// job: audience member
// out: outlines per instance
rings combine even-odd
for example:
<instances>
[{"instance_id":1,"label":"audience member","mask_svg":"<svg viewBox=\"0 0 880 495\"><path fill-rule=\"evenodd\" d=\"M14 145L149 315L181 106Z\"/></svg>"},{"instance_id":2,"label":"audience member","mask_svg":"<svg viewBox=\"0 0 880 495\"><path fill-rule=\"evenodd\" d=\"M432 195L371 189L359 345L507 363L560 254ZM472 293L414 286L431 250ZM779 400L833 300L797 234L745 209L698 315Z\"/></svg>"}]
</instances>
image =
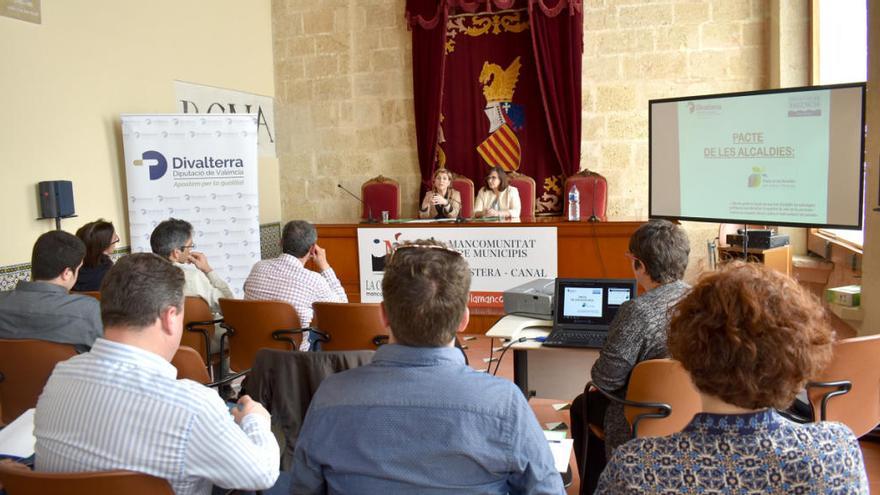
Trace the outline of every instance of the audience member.
<instances>
[{"instance_id":1,"label":"audience member","mask_svg":"<svg viewBox=\"0 0 880 495\"><path fill-rule=\"evenodd\" d=\"M460 193L451 187L453 177L451 172L445 168L439 168L434 171L432 178L432 189L427 192L424 197L419 210L419 217L425 219L432 218L437 219L450 218L454 218L458 216L461 208L461 200Z\"/></svg>"},{"instance_id":2,"label":"audience member","mask_svg":"<svg viewBox=\"0 0 880 495\"><path fill-rule=\"evenodd\" d=\"M105 470L126 470L145 473L168 480L176 494L209 494L212 484L220 487L252 490L270 488L279 476L279 447L270 429L270 415L260 404L245 396L230 410L216 391L189 380L176 380L176 369L169 363L178 348L183 328L184 274L174 265L153 254L139 253L121 258L108 273L102 287L102 314L106 338L98 339L91 351L57 365L39 399L35 413L36 470L47 472L81 472Z\"/></svg>"},{"instance_id":3,"label":"audience member","mask_svg":"<svg viewBox=\"0 0 880 495\"><path fill-rule=\"evenodd\" d=\"M151 248L154 253L173 262L185 275L185 283L184 292L185 296L198 296L206 301L213 312L220 313L219 298L234 298L234 294L223 279L215 272L209 264L205 254L192 250L196 247L193 243L193 227L188 221L171 218L162 222L153 230L150 240Z\"/></svg>"},{"instance_id":4,"label":"audience member","mask_svg":"<svg viewBox=\"0 0 880 495\"><path fill-rule=\"evenodd\" d=\"M300 320L301 328L310 327L314 314L312 303L317 302L348 302L347 295L327 260L326 251L317 244L317 232L313 225L305 221L290 221L284 227L282 237L282 254L276 258L256 262L244 284L245 299L286 301L294 308ZM315 337L307 332L302 341L301 350L308 350ZM310 261L314 262L318 273L304 267Z\"/></svg>"},{"instance_id":5,"label":"audience member","mask_svg":"<svg viewBox=\"0 0 880 495\"><path fill-rule=\"evenodd\" d=\"M102 333L100 307L97 300L89 296L69 294L69 290L74 286L86 251L85 245L74 235L61 231L52 231L41 235L34 244L31 259L32 281L20 281L14 290L0 293L0 339L35 339L74 345L78 352L86 352Z\"/></svg>"},{"instance_id":6,"label":"audience member","mask_svg":"<svg viewBox=\"0 0 880 495\"><path fill-rule=\"evenodd\" d=\"M497 166L490 168L485 180L485 186L480 189L476 197L474 205L474 212L476 217L497 217L509 219L519 218L521 208L519 192L515 187L509 184L507 175L502 168Z\"/></svg>"},{"instance_id":7,"label":"audience member","mask_svg":"<svg viewBox=\"0 0 880 495\"><path fill-rule=\"evenodd\" d=\"M721 271L707 274L675 308L669 331L669 351L689 373L702 398L703 413L697 414L683 431L667 437L634 439L616 450L600 480L599 493L754 493L777 494L806 493L868 494L868 484L859 443L847 426L830 422L799 424L784 419L773 408L786 408L810 376L822 369L831 357L833 333L821 304L794 280L762 265L737 262Z\"/></svg>"},{"instance_id":8,"label":"audience member","mask_svg":"<svg viewBox=\"0 0 880 495\"><path fill-rule=\"evenodd\" d=\"M93 222L89 222L76 231L76 236L86 245L86 253L84 258L83 265L78 274L77 281L72 290L77 291L99 291L101 282L112 264L110 257L116 245L120 240L112 223L100 219Z\"/></svg>"},{"instance_id":9,"label":"audience member","mask_svg":"<svg viewBox=\"0 0 880 495\"><path fill-rule=\"evenodd\" d=\"M311 402L294 455L292 493L565 493L545 438L521 391L511 382L474 371L465 365L461 352L453 347L455 335L466 327L469 317L467 306L471 276L466 260L458 253L437 242L420 240L397 248L386 266L383 281L383 317L391 332L391 343L378 348L372 364L327 377Z\"/></svg>"},{"instance_id":10,"label":"audience member","mask_svg":"<svg viewBox=\"0 0 880 495\"><path fill-rule=\"evenodd\" d=\"M636 281L646 292L635 299L621 305L610 327L607 340L591 372L591 380L605 390L624 398L632 369L641 361L667 356L666 344L669 310L689 289L689 285L682 281L688 262L689 244L686 233L679 226L664 220L654 220L639 227L630 238L628 256ZM575 451L579 466L586 470L583 483L582 493L592 493L604 465L614 449L629 439L630 429L620 404L611 403L599 392L595 390L585 396L581 395L574 400L570 411ZM603 428L605 435L604 442L586 426L587 422ZM587 455L584 459L584 445L586 441Z\"/></svg>"}]
</instances>

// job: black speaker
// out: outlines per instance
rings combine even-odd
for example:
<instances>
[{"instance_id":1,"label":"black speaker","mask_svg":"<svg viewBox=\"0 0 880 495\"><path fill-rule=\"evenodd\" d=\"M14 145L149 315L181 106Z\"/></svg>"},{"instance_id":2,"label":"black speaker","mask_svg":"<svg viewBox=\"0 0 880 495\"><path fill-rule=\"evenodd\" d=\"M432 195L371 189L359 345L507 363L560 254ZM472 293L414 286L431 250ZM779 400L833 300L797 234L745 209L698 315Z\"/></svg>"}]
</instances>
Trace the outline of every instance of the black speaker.
<instances>
[{"instance_id":1,"label":"black speaker","mask_svg":"<svg viewBox=\"0 0 880 495\"><path fill-rule=\"evenodd\" d=\"M38 184L40 207L40 214L41 218L63 218L75 215L75 211L72 185L72 181L43 181Z\"/></svg>"}]
</instances>

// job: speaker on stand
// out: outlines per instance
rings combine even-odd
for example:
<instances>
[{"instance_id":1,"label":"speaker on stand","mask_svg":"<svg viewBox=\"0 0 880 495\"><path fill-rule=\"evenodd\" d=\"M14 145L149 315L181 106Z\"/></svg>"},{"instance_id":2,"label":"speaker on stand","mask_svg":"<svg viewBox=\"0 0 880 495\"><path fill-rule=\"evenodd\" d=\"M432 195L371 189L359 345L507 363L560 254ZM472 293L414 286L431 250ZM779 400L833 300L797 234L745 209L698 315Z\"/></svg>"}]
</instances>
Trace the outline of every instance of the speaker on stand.
<instances>
[{"instance_id":1,"label":"speaker on stand","mask_svg":"<svg viewBox=\"0 0 880 495\"><path fill-rule=\"evenodd\" d=\"M61 218L67 218L76 217L74 203L72 185L72 181L44 181L38 183L38 192L40 211L40 216L37 220L48 219L55 219L56 230L61 230Z\"/></svg>"}]
</instances>

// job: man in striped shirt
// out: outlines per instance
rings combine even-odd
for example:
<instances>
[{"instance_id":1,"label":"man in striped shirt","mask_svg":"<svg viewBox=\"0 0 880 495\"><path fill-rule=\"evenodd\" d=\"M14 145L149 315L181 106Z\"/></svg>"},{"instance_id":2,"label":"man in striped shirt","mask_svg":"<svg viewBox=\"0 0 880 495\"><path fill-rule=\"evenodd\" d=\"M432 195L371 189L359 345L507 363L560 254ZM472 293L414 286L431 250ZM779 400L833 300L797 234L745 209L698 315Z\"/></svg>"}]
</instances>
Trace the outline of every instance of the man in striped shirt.
<instances>
[{"instance_id":1,"label":"man in striped shirt","mask_svg":"<svg viewBox=\"0 0 880 495\"><path fill-rule=\"evenodd\" d=\"M48 472L84 472L108 470L126 470L140 472L168 480L176 494L210 494L213 485L225 488L260 490L273 486L279 474L279 448L270 430L270 415L260 404L245 396L231 412L215 391L189 380L176 380L176 369L169 363L178 348L182 331L184 275L181 270L157 255L142 253L123 257L107 274L102 289L101 313L106 337L97 340L91 351L57 365L38 402L35 418L36 470Z\"/></svg>"}]
</instances>

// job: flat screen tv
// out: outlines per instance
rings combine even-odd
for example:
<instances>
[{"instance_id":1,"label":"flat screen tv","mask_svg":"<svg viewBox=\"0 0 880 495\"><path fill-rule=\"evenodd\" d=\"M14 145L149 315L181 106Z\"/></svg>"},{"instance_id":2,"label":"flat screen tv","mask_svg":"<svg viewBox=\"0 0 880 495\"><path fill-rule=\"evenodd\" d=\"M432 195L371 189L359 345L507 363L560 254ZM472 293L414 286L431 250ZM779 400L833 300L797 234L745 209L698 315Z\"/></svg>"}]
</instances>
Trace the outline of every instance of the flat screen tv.
<instances>
[{"instance_id":1,"label":"flat screen tv","mask_svg":"<svg viewBox=\"0 0 880 495\"><path fill-rule=\"evenodd\" d=\"M865 108L865 83L856 83L651 100L649 111L649 217L656 218L734 223L862 229Z\"/></svg>"}]
</instances>

